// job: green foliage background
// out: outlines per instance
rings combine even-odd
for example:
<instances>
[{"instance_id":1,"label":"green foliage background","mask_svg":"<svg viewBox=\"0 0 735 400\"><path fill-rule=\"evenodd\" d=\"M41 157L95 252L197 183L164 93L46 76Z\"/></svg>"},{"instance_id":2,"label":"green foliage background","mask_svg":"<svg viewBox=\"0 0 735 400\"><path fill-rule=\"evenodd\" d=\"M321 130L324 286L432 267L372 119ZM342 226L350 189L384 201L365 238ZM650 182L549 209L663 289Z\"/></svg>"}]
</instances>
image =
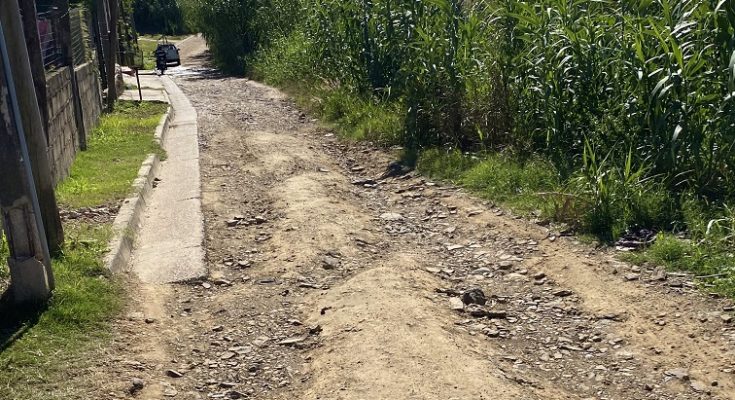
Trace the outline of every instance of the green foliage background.
<instances>
[{"instance_id":1,"label":"green foliage background","mask_svg":"<svg viewBox=\"0 0 735 400\"><path fill-rule=\"evenodd\" d=\"M133 0L135 27L139 33L156 34L178 35L189 32L184 22L183 15L177 0Z\"/></svg>"}]
</instances>

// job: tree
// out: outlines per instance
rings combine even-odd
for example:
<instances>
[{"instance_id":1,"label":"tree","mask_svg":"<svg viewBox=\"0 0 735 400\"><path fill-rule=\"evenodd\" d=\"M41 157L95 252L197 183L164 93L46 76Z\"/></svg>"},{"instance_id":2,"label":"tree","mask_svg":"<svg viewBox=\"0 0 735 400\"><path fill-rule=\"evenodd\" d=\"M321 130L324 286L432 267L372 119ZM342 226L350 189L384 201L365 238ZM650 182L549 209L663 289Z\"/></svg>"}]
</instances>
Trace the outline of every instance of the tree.
<instances>
[{"instance_id":1,"label":"tree","mask_svg":"<svg viewBox=\"0 0 735 400\"><path fill-rule=\"evenodd\" d=\"M182 12L176 0L134 0L134 21L138 32L152 34L156 33L173 35L186 33L186 29Z\"/></svg>"}]
</instances>

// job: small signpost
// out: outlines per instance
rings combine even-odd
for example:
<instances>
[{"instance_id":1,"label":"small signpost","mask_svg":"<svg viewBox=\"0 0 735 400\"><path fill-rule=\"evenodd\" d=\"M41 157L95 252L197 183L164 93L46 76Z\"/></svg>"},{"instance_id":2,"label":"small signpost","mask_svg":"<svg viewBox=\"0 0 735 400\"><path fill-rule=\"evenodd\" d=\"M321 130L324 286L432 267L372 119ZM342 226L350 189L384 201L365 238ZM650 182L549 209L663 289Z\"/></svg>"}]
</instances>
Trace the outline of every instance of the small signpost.
<instances>
[{"instance_id":1,"label":"small signpost","mask_svg":"<svg viewBox=\"0 0 735 400\"><path fill-rule=\"evenodd\" d=\"M123 68L123 73L130 76L135 76L136 80L137 87L139 95L139 101L143 101L142 91L141 86L139 75L139 70L143 68L144 63L142 50L138 50L137 52L132 52L132 57L126 55L125 59L133 62L132 64L127 66L130 68L130 71L125 71Z\"/></svg>"},{"instance_id":2,"label":"small signpost","mask_svg":"<svg viewBox=\"0 0 735 400\"><path fill-rule=\"evenodd\" d=\"M134 64L131 68L135 71L136 80L139 94L139 101L143 101L142 91L141 86L139 75L139 70L144 67L144 58L143 51L139 50L137 54L135 55L134 60Z\"/></svg>"}]
</instances>

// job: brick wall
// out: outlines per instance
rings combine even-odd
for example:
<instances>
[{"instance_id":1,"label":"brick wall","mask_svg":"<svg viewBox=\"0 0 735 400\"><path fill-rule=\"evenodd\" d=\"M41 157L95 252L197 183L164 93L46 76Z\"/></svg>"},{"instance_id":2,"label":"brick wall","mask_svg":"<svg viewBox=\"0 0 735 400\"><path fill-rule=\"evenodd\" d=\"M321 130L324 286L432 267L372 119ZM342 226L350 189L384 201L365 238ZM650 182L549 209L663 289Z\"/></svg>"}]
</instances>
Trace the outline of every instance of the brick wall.
<instances>
[{"instance_id":1,"label":"brick wall","mask_svg":"<svg viewBox=\"0 0 735 400\"><path fill-rule=\"evenodd\" d=\"M75 121L74 106L72 99L72 87L69 68L64 68L47 75L47 90L49 125L47 131L49 146L48 150L54 181L57 184L69 175L69 171L79 148L78 128ZM95 64L87 63L75 68L80 95L84 120L84 132L89 133L95 127L101 111L100 96L100 85Z\"/></svg>"}]
</instances>

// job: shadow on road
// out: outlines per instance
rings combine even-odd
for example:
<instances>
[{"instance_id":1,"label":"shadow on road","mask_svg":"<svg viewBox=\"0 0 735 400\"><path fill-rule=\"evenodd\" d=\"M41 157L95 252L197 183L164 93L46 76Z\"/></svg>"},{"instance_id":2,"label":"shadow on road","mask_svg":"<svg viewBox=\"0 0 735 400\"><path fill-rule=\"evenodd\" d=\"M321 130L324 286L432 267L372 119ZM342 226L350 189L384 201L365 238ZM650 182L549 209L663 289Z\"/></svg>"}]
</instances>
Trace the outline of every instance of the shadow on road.
<instances>
[{"instance_id":1,"label":"shadow on road","mask_svg":"<svg viewBox=\"0 0 735 400\"><path fill-rule=\"evenodd\" d=\"M210 50L206 50L192 55L186 55L183 59L184 62L181 67L175 69L170 72L171 75L185 79L196 80L221 79L231 77L243 77L245 74L233 74L219 69L214 63L212 54Z\"/></svg>"},{"instance_id":2,"label":"shadow on road","mask_svg":"<svg viewBox=\"0 0 735 400\"><path fill-rule=\"evenodd\" d=\"M188 65L195 65L213 69L216 68L213 62L212 54L210 50L206 50L203 52L199 53L189 56L185 63Z\"/></svg>"}]
</instances>

